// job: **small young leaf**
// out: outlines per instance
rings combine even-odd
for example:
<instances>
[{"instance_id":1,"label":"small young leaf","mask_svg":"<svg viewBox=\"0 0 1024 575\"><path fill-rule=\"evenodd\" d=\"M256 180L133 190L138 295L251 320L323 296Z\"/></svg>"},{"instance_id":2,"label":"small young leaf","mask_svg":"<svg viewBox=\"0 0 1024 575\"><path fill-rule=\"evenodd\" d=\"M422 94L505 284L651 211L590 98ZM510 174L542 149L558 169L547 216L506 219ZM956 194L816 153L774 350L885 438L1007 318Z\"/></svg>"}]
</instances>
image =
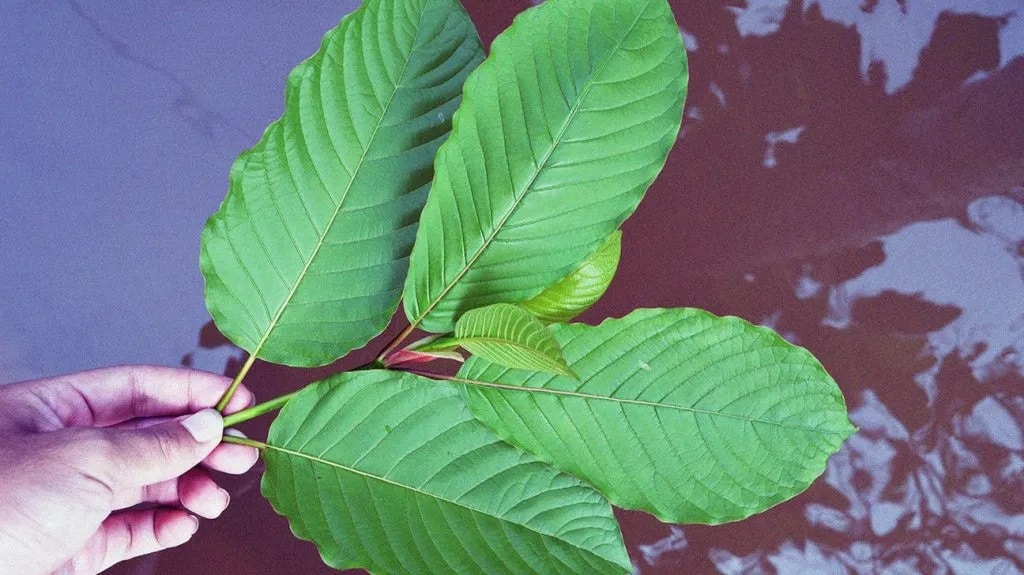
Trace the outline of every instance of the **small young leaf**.
<instances>
[{"instance_id":1,"label":"small young leaf","mask_svg":"<svg viewBox=\"0 0 1024 575\"><path fill-rule=\"evenodd\" d=\"M548 323L561 323L568 322L594 305L604 294L614 277L620 260L622 232L617 230L573 272L532 299L519 304L543 322Z\"/></svg>"},{"instance_id":2,"label":"small young leaf","mask_svg":"<svg viewBox=\"0 0 1024 575\"><path fill-rule=\"evenodd\" d=\"M404 307L411 324L434 333L451 332L457 319L468 310L496 303L516 303L530 299L570 273L611 235L634 210L663 166L679 130L689 72L680 31L667 0L549 0L518 15L513 25L493 42L490 56L467 80L462 104L455 117L451 138L439 149L435 164L436 175L421 219L404 292Z\"/></svg>"},{"instance_id":3,"label":"small young leaf","mask_svg":"<svg viewBox=\"0 0 1024 575\"><path fill-rule=\"evenodd\" d=\"M576 377L565 363L559 344L541 321L521 307L511 304L496 304L465 313L457 322L454 342L471 353L503 366L518 369L551 373Z\"/></svg>"},{"instance_id":4,"label":"small young leaf","mask_svg":"<svg viewBox=\"0 0 1024 575\"><path fill-rule=\"evenodd\" d=\"M431 180L434 155L449 131L464 79L484 57L474 26L457 0L368 0L326 35L319 51L289 74L284 116L270 125L258 145L242 154L231 169L230 189L219 211L210 218L202 234L201 267L206 282L206 305L223 334L257 358L295 366L326 365L365 343L385 328L398 304L420 212Z\"/></svg>"},{"instance_id":5,"label":"small young leaf","mask_svg":"<svg viewBox=\"0 0 1024 575\"><path fill-rule=\"evenodd\" d=\"M475 420L452 383L431 381L409 374L381 371L344 373L309 387L288 403L271 427L262 490L278 512L287 517L296 536L315 542L326 564L339 569L363 567L377 574L441 575L460 574L624 574L632 571L611 507L594 489L499 440L489 429Z\"/></svg>"},{"instance_id":6,"label":"small young leaf","mask_svg":"<svg viewBox=\"0 0 1024 575\"><path fill-rule=\"evenodd\" d=\"M596 327L558 324L551 327L579 380L511 370L471 357L457 374L473 413L508 441L588 481L618 506L647 511L668 522L713 524L747 518L801 492L824 471L827 459L853 431L840 389L810 352L788 343L768 328L756 327L738 318L719 318L699 309L639 310L622 319L609 320Z\"/></svg>"}]
</instances>

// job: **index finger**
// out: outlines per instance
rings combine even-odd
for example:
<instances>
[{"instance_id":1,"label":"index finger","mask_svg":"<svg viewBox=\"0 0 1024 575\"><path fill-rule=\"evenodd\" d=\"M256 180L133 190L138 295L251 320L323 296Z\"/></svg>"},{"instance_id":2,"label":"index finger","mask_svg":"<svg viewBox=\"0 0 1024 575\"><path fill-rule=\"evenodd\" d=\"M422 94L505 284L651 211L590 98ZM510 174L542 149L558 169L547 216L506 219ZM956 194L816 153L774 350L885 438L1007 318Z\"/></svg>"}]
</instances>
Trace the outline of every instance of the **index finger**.
<instances>
[{"instance_id":1,"label":"index finger","mask_svg":"<svg viewBox=\"0 0 1024 575\"><path fill-rule=\"evenodd\" d=\"M191 369L153 366L120 366L98 369L45 379L15 384L12 392L27 392L42 402L64 427L81 426L110 426L136 418L176 416L193 413L215 405L232 382L228 377ZM253 395L246 387L239 386L225 413L241 410L253 402Z\"/></svg>"}]
</instances>

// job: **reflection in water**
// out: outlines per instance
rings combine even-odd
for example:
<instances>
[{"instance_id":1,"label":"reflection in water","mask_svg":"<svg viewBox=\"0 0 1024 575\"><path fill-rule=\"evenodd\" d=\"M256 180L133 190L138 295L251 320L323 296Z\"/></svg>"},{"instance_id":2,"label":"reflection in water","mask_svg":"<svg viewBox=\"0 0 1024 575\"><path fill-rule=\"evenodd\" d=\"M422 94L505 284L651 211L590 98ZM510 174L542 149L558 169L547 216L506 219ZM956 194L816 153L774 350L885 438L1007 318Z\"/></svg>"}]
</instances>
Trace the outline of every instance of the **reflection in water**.
<instances>
[{"instance_id":1,"label":"reflection in water","mask_svg":"<svg viewBox=\"0 0 1024 575\"><path fill-rule=\"evenodd\" d=\"M693 56L693 88L675 181L682 190L704 192L707 202L685 202L654 192L659 211L676 210L659 234L684 233L701 238L678 246L690 268L683 282L673 279L681 304L698 305L764 322L819 355L846 392L853 422L862 429L831 462L823 480L802 496L741 524L718 527L690 526L677 533L635 514L625 514L638 573L765 573L1024 574L1024 306L1024 121L1019 112L1024 96L1024 30L1019 2L825 1L786 2L763 0L732 9L733 21L723 23L714 10L690 7L686 25L701 47ZM656 301L669 282L635 286L643 298Z\"/></svg>"},{"instance_id":2,"label":"reflection in water","mask_svg":"<svg viewBox=\"0 0 1024 575\"><path fill-rule=\"evenodd\" d=\"M827 20L855 28L858 34L861 47L859 60L861 73L867 78L873 66L880 66L886 75L885 90L890 95L906 87L913 78L919 65L922 50L934 41L935 31L942 28L941 20L960 15L976 17L998 31L998 51L1001 56L995 63L1006 65L1013 59L1024 54L1024 20L1016 17L1021 7L1019 0L867 0L860 2L845 0L802 0L803 11L815 7ZM737 27L741 35L765 36L777 33L790 5L786 0L748 0L746 8L731 8L737 15ZM975 50L981 44L966 42L977 38L963 37L962 50ZM900 36L894 38L896 30Z\"/></svg>"},{"instance_id":3,"label":"reflection in water","mask_svg":"<svg viewBox=\"0 0 1024 575\"><path fill-rule=\"evenodd\" d=\"M824 480L847 498L844 506L807 503L804 512L809 524L844 536L843 545L821 545L809 541L801 548L788 541L777 549L740 558L721 550L714 555L718 567L742 565L742 572L762 572L766 561L783 574L814 568L814 572L863 573L1018 573L1024 562L1024 460L1020 459L1024 444L1019 423L1024 417L1024 404L1020 387L1024 370L1024 240L1024 206L1007 195L978 199L968 207L964 224L953 219L910 225L883 240L886 261L831 289L825 325L853 333L865 330L858 322L858 304L903 293L918 299L907 319L944 317L942 325L906 330L906 322L891 321L909 306L876 306L894 335L924 338L923 354L933 365L914 374L914 382L927 397L921 404L880 400L881 388L911 384L909 380L866 381L850 417L861 430L831 462ZM928 416L901 417L901 412L923 412Z\"/></svg>"},{"instance_id":4,"label":"reflection in water","mask_svg":"<svg viewBox=\"0 0 1024 575\"><path fill-rule=\"evenodd\" d=\"M937 359L945 359L952 353L974 356L970 362L974 378L983 380L1007 369L1024 369L1024 283L1020 249L1024 244L1024 205L1008 196L995 196L978 199L968 207L964 223L950 219L914 224L884 239L886 262L845 283L835 287L830 295L830 314L825 323L838 328L849 326L850 303L891 290L906 294L916 294L928 302L955 306L961 310L961 316L944 327L928 334L931 351ZM932 399L937 392L931 371L916 378Z\"/></svg>"},{"instance_id":5,"label":"reflection in water","mask_svg":"<svg viewBox=\"0 0 1024 575\"><path fill-rule=\"evenodd\" d=\"M635 218L626 224L623 266L607 297L584 319L623 314L638 306L697 306L766 323L818 355L840 383L860 431L831 462L824 477L802 496L744 522L725 526L667 526L639 513L620 513L636 571L645 575L688 573L769 574L1024 574L1024 267L1024 120L1018 110L1024 98L1024 19L1019 0L866 0L754 0L744 3L673 2L691 53L691 91L681 145ZM288 532L281 520L258 525L240 516L226 518L235 536L219 535L207 548L243 548L255 573L331 572L320 565L308 544L283 544ZM204 367L237 369L238 355L206 326L198 350L183 360ZM527 3L465 2L488 39ZM263 365L250 378L288 389L319 375ZM185 556L169 556L159 564L161 574L187 568ZM276 550L252 549L251 536L275 541ZM249 517L263 509L251 493Z\"/></svg>"}]
</instances>

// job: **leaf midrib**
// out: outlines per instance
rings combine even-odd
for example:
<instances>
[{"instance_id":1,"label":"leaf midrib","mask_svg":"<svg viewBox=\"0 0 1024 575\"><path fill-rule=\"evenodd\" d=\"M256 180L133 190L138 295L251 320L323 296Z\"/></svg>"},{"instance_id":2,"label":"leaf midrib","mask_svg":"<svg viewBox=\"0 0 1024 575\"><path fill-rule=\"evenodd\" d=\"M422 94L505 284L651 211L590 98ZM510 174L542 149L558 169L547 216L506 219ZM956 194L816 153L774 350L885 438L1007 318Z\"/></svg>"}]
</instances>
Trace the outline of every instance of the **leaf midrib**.
<instances>
[{"instance_id":1,"label":"leaf midrib","mask_svg":"<svg viewBox=\"0 0 1024 575\"><path fill-rule=\"evenodd\" d=\"M452 500L378 475L315 456L268 443L264 443L265 448L291 456L303 459L384 483L398 488L405 489L422 496L441 501L471 512L492 517L501 522L519 526L532 532L552 538L562 542L574 549L586 552L608 563L615 564L614 561L592 552L586 550L561 536L526 525L467 505L461 502Z\"/></svg>"},{"instance_id":2,"label":"leaf midrib","mask_svg":"<svg viewBox=\"0 0 1024 575\"><path fill-rule=\"evenodd\" d=\"M568 369L567 363L564 365L546 354L543 350L506 339L491 337L468 337L466 338L456 338L455 343L464 347L468 344L487 344L506 345L526 353L532 357L530 358L540 364L548 363L547 368L551 368L556 367L555 373L568 376L571 372Z\"/></svg>"},{"instance_id":3,"label":"leaf midrib","mask_svg":"<svg viewBox=\"0 0 1024 575\"><path fill-rule=\"evenodd\" d=\"M558 396L571 397L584 400L606 401L620 404L669 409L714 417L720 417L779 427L785 429L828 435L843 435L843 431L829 431L803 426L790 424L753 417L747 417L718 411L633 399L605 396L580 392L553 389L538 387L530 387L489 382L458 377L452 377L445 380L468 385L505 390L532 393L541 393Z\"/></svg>"},{"instance_id":4,"label":"leaf midrib","mask_svg":"<svg viewBox=\"0 0 1024 575\"><path fill-rule=\"evenodd\" d=\"M318 254L341 212L364 163L387 116L398 92L402 88L409 65L419 44L422 31L422 22L427 10L425 5L416 24L417 35L406 58L393 90L390 95L359 159L352 172L352 176L340 198L337 206L320 236L314 249L295 280L288 294L271 320L257 345L251 352L252 357L257 357L294 297L307 274L311 265L317 258ZM336 147L332 140L332 148ZM349 26L355 25L350 21Z\"/></svg>"},{"instance_id":5,"label":"leaf midrib","mask_svg":"<svg viewBox=\"0 0 1024 575\"><path fill-rule=\"evenodd\" d=\"M444 289L411 324L411 328L416 328L436 307L480 258L504 227L508 220L516 211L539 176L543 172L555 151L559 146L567 130L574 120L587 96L612 59L619 51L626 38L632 33L652 1L648 0L626 32L622 35L599 68L590 78L582 94L578 96L569 114L549 148L542 161L538 166L519 195L494 229L474 255Z\"/></svg>"}]
</instances>

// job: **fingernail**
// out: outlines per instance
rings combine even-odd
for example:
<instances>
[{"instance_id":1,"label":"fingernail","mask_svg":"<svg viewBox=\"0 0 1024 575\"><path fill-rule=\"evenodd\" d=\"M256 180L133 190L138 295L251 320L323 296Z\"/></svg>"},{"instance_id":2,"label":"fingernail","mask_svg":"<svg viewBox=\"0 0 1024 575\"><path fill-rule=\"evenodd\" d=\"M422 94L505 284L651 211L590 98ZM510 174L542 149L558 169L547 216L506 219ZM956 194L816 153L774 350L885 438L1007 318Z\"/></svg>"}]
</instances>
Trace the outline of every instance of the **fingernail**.
<instances>
[{"instance_id":1,"label":"fingernail","mask_svg":"<svg viewBox=\"0 0 1024 575\"><path fill-rule=\"evenodd\" d=\"M192 533L193 535L198 531L199 527L199 521L197 517L190 515L189 517L192 523Z\"/></svg>"},{"instance_id":2,"label":"fingernail","mask_svg":"<svg viewBox=\"0 0 1024 575\"><path fill-rule=\"evenodd\" d=\"M198 443L204 443L212 441L221 437L223 432L223 419L220 413L213 409L205 409L194 414L181 421L182 425Z\"/></svg>"},{"instance_id":3,"label":"fingernail","mask_svg":"<svg viewBox=\"0 0 1024 575\"><path fill-rule=\"evenodd\" d=\"M223 509L225 509L229 506L231 498L229 492L221 488L220 491L222 494L224 500Z\"/></svg>"}]
</instances>

